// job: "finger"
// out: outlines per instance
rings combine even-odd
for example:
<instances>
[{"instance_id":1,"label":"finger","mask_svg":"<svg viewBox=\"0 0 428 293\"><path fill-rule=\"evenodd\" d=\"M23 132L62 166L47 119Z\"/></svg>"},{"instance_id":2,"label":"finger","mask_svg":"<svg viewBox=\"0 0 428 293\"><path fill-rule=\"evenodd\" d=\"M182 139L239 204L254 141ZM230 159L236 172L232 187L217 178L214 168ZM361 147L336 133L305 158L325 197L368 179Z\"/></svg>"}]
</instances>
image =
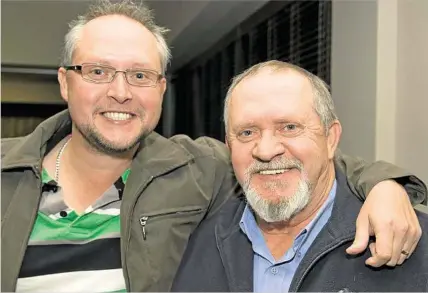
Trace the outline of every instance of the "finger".
<instances>
[{"instance_id":1,"label":"finger","mask_svg":"<svg viewBox=\"0 0 428 293\"><path fill-rule=\"evenodd\" d=\"M409 258L415 249L420 239L422 232L419 221L413 207L409 204L410 205L409 209L406 209L406 215L409 220L409 227L407 233L405 242L402 248L402 252L400 256L399 260L397 264L401 265L405 260Z\"/></svg>"},{"instance_id":2,"label":"finger","mask_svg":"<svg viewBox=\"0 0 428 293\"><path fill-rule=\"evenodd\" d=\"M411 219L410 224L408 235L408 240L411 244L409 250L404 250L410 253L407 256L408 259L412 254L416 248L417 245L422 235L422 229L420 225L419 220L413 207L413 206L410 205L408 210L407 211L409 214L409 218Z\"/></svg>"},{"instance_id":3,"label":"finger","mask_svg":"<svg viewBox=\"0 0 428 293\"><path fill-rule=\"evenodd\" d=\"M399 260L397 263L397 265L399 265L403 264L403 263L407 258L408 255L403 253L401 253ZM404 250L403 250L404 252L406 251Z\"/></svg>"},{"instance_id":4,"label":"finger","mask_svg":"<svg viewBox=\"0 0 428 293\"><path fill-rule=\"evenodd\" d=\"M364 251L367 247L369 241L370 233L370 229L369 220L367 216L360 216L357 218L356 227L356 234L354 240L354 241L351 246L346 249L346 253L353 255L358 254Z\"/></svg>"},{"instance_id":5,"label":"finger","mask_svg":"<svg viewBox=\"0 0 428 293\"><path fill-rule=\"evenodd\" d=\"M369 248L372 256L375 256L377 254L376 251L376 246L374 242L373 242L369 244Z\"/></svg>"},{"instance_id":6,"label":"finger","mask_svg":"<svg viewBox=\"0 0 428 293\"><path fill-rule=\"evenodd\" d=\"M365 262L367 265L374 266L375 262L376 254L377 256L376 250L376 246L374 242L373 242L369 244L369 249L372 256L365 261L367 262Z\"/></svg>"},{"instance_id":7,"label":"finger","mask_svg":"<svg viewBox=\"0 0 428 293\"><path fill-rule=\"evenodd\" d=\"M419 228L415 233L416 233L416 234L414 242L413 242L411 247L408 252L409 252L409 253L406 258L407 260L410 257L415 250L417 246L422 235L422 231L420 227Z\"/></svg>"},{"instance_id":8,"label":"finger","mask_svg":"<svg viewBox=\"0 0 428 293\"><path fill-rule=\"evenodd\" d=\"M400 259L403 254L404 253L402 253L406 243L406 237L408 229L408 224L403 223L399 225L401 226L395 226L394 229L394 235L392 248L392 252L390 260L386 263L386 265L392 267L396 266Z\"/></svg>"},{"instance_id":9,"label":"finger","mask_svg":"<svg viewBox=\"0 0 428 293\"><path fill-rule=\"evenodd\" d=\"M383 229L376 234L376 238L375 247L376 255L371 258L369 265L375 267L379 267L386 264L391 258L392 254L393 246L393 242L394 238L392 230L389 225L389 229Z\"/></svg>"}]
</instances>

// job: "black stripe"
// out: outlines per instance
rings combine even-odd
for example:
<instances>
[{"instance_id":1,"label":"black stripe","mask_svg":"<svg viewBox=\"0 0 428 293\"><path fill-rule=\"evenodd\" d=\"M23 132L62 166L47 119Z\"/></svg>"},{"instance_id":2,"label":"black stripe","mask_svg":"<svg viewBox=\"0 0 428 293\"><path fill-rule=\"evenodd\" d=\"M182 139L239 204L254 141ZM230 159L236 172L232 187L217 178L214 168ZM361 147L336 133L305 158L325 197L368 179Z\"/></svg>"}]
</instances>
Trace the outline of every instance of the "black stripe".
<instances>
[{"instance_id":1,"label":"black stripe","mask_svg":"<svg viewBox=\"0 0 428 293\"><path fill-rule=\"evenodd\" d=\"M19 277L27 277L66 272L111 269L121 268L121 263L120 238L108 238L106 239L100 239L92 241L86 244L71 244L32 246L28 246L24 258Z\"/></svg>"}]
</instances>

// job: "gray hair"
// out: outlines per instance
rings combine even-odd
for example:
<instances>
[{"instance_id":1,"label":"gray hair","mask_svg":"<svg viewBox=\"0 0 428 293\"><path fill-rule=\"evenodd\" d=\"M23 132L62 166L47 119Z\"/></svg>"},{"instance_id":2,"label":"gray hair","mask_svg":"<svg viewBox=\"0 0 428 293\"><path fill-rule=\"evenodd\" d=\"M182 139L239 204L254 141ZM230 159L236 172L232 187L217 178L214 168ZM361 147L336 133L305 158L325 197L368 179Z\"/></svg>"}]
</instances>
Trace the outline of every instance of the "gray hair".
<instances>
[{"instance_id":1,"label":"gray hair","mask_svg":"<svg viewBox=\"0 0 428 293\"><path fill-rule=\"evenodd\" d=\"M322 79L302 68L289 63L276 60L269 61L257 64L246 70L242 73L233 78L232 82L227 92L224 104L224 121L227 134L228 126L228 115L231 96L232 92L240 82L247 77L255 75L264 69L268 69L274 72L282 70L294 70L306 77L309 81L311 83L314 96L314 107L316 112L320 118L322 124L327 134L330 126L334 121L338 119L336 112L335 112L333 100L327 84Z\"/></svg>"},{"instance_id":2,"label":"gray hair","mask_svg":"<svg viewBox=\"0 0 428 293\"><path fill-rule=\"evenodd\" d=\"M69 23L69 31L65 36L63 53L62 54L61 66L70 65L72 62L72 58L75 47L82 29L88 22L99 17L110 15L123 15L140 23L148 29L156 38L161 62L162 74L165 74L167 66L171 58L171 54L164 36L169 30L163 27L156 25L153 13L144 3L136 4L130 0L125 0L117 2L106 0L99 0L96 4L91 5L86 13Z\"/></svg>"}]
</instances>

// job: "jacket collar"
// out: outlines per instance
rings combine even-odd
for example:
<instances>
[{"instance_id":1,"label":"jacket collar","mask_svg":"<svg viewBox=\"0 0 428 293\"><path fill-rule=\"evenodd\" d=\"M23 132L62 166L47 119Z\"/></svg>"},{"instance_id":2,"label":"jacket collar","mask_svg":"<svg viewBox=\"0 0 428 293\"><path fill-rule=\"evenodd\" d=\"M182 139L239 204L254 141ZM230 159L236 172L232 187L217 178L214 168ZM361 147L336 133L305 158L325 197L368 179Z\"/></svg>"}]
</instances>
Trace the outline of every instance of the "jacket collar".
<instances>
[{"instance_id":1,"label":"jacket collar","mask_svg":"<svg viewBox=\"0 0 428 293\"><path fill-rule=\"evenodd\" d=\"M253 252L251 244L247 237L241 230L239 224L246 205L245 200L241 199L239 204L226 205L219 216L220 220L216 227L216 240L219 251L228 279L231 291L253 291ZM302 261L293 279L290 290L296 291L299 281L304 275L307 268L314 263L318 256L328 251L329 248L342 241L353 238L355 234L355 223L362 204L349 188L346 177L336 166L337 192L331 216L329 220L317 237Z\"/></svg>"},{"instance_id":2,"label":"jacket collar","mask_svg":"<svg viewBox=\"0 0 428 293\"><path fill-rule=\"evenodd\" d=\"M241 230L239 224L240 220L246 205L245 201L240 199L233 199L234 203L225 205L224 206L219 215L220 221L215 228L215 235L217 245L225 271L227 278L230 292L253 292L253 252L251 243L244 233ZM236 211L237 204L238 206Z\"/></svg>"},{"instance_id":3,"label":"jacket collar","mask_svg":"<svg viewBox=\"0 0 428 293\"><path fill-rule=\"evenodd\" d=\"M35 130L30 134L20 139L16 146L9 150L2 159L1 165L1 169L4 170L19 167L33 167L39 165L45 153L48 142L61 130L69 128L71 132L71 122L67 109L49 118L37 126Z\"/></svg>"},{"instance_id":4,"label":"jacket collar","mask_svg":"<svg viewBox=\"0 0 428 293\"><path fill-rule=\"evenodd\" d=\"M362 205L358 198L354 195L348 186L347 180L344 174L336 167L337 193L333 207L332 213L328 222L320 232L303 258L296 272L290 285L290 292L298 291L306 275L312 266L316 264L317 260L321 259L323 255L325 255L340 245L351 241L354 239L356 230L356 220Z\"/></svg>"},{"instance_id":5,"label":"jacket collar","mask_svg":"<svg viewBox=\"0 0 428 293\"><path fill-rule=\"evenodd\" d=\"M68 110L64 110L41 123L33 132L19 141L18 144L8 151L2 159L1 164L1 169L3 170L21 167L37 167L41 162L50 144L55 144L71 132L71 127L72 123ZM183 148L170 140L154 132L142 140L133 162L133 168L141 169L145 169L154 177L167 172L184 164L192 160L193 156Z\"/></svg>"}]
</instances>

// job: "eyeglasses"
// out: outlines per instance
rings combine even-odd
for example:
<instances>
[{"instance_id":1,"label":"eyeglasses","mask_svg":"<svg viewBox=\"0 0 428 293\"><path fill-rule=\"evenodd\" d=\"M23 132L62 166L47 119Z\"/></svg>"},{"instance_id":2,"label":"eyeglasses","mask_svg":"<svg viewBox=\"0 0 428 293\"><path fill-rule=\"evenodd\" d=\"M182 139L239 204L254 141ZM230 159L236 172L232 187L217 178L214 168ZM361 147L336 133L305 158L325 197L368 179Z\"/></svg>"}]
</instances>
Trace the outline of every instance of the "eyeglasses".
<instances>
[{"instance_id":1,"label":"eyeglasses","mask_svg":"<svg viewBox=\"0 0 428 293\"><path fill-rule=\"evenodd\" d=\"M84 63L79 65L62 66L67 70L80 71L81 75L83 79L89 82L96 83L109 83L113 81L115 77L118 72L124 72L127 82L131 85L142 87L155 87L159 81L163 78L163 75L153 70L143 69L138 69L116 70L116 68L106 65L97 64L93 63Z\"/></svg>"}]
</instances>

